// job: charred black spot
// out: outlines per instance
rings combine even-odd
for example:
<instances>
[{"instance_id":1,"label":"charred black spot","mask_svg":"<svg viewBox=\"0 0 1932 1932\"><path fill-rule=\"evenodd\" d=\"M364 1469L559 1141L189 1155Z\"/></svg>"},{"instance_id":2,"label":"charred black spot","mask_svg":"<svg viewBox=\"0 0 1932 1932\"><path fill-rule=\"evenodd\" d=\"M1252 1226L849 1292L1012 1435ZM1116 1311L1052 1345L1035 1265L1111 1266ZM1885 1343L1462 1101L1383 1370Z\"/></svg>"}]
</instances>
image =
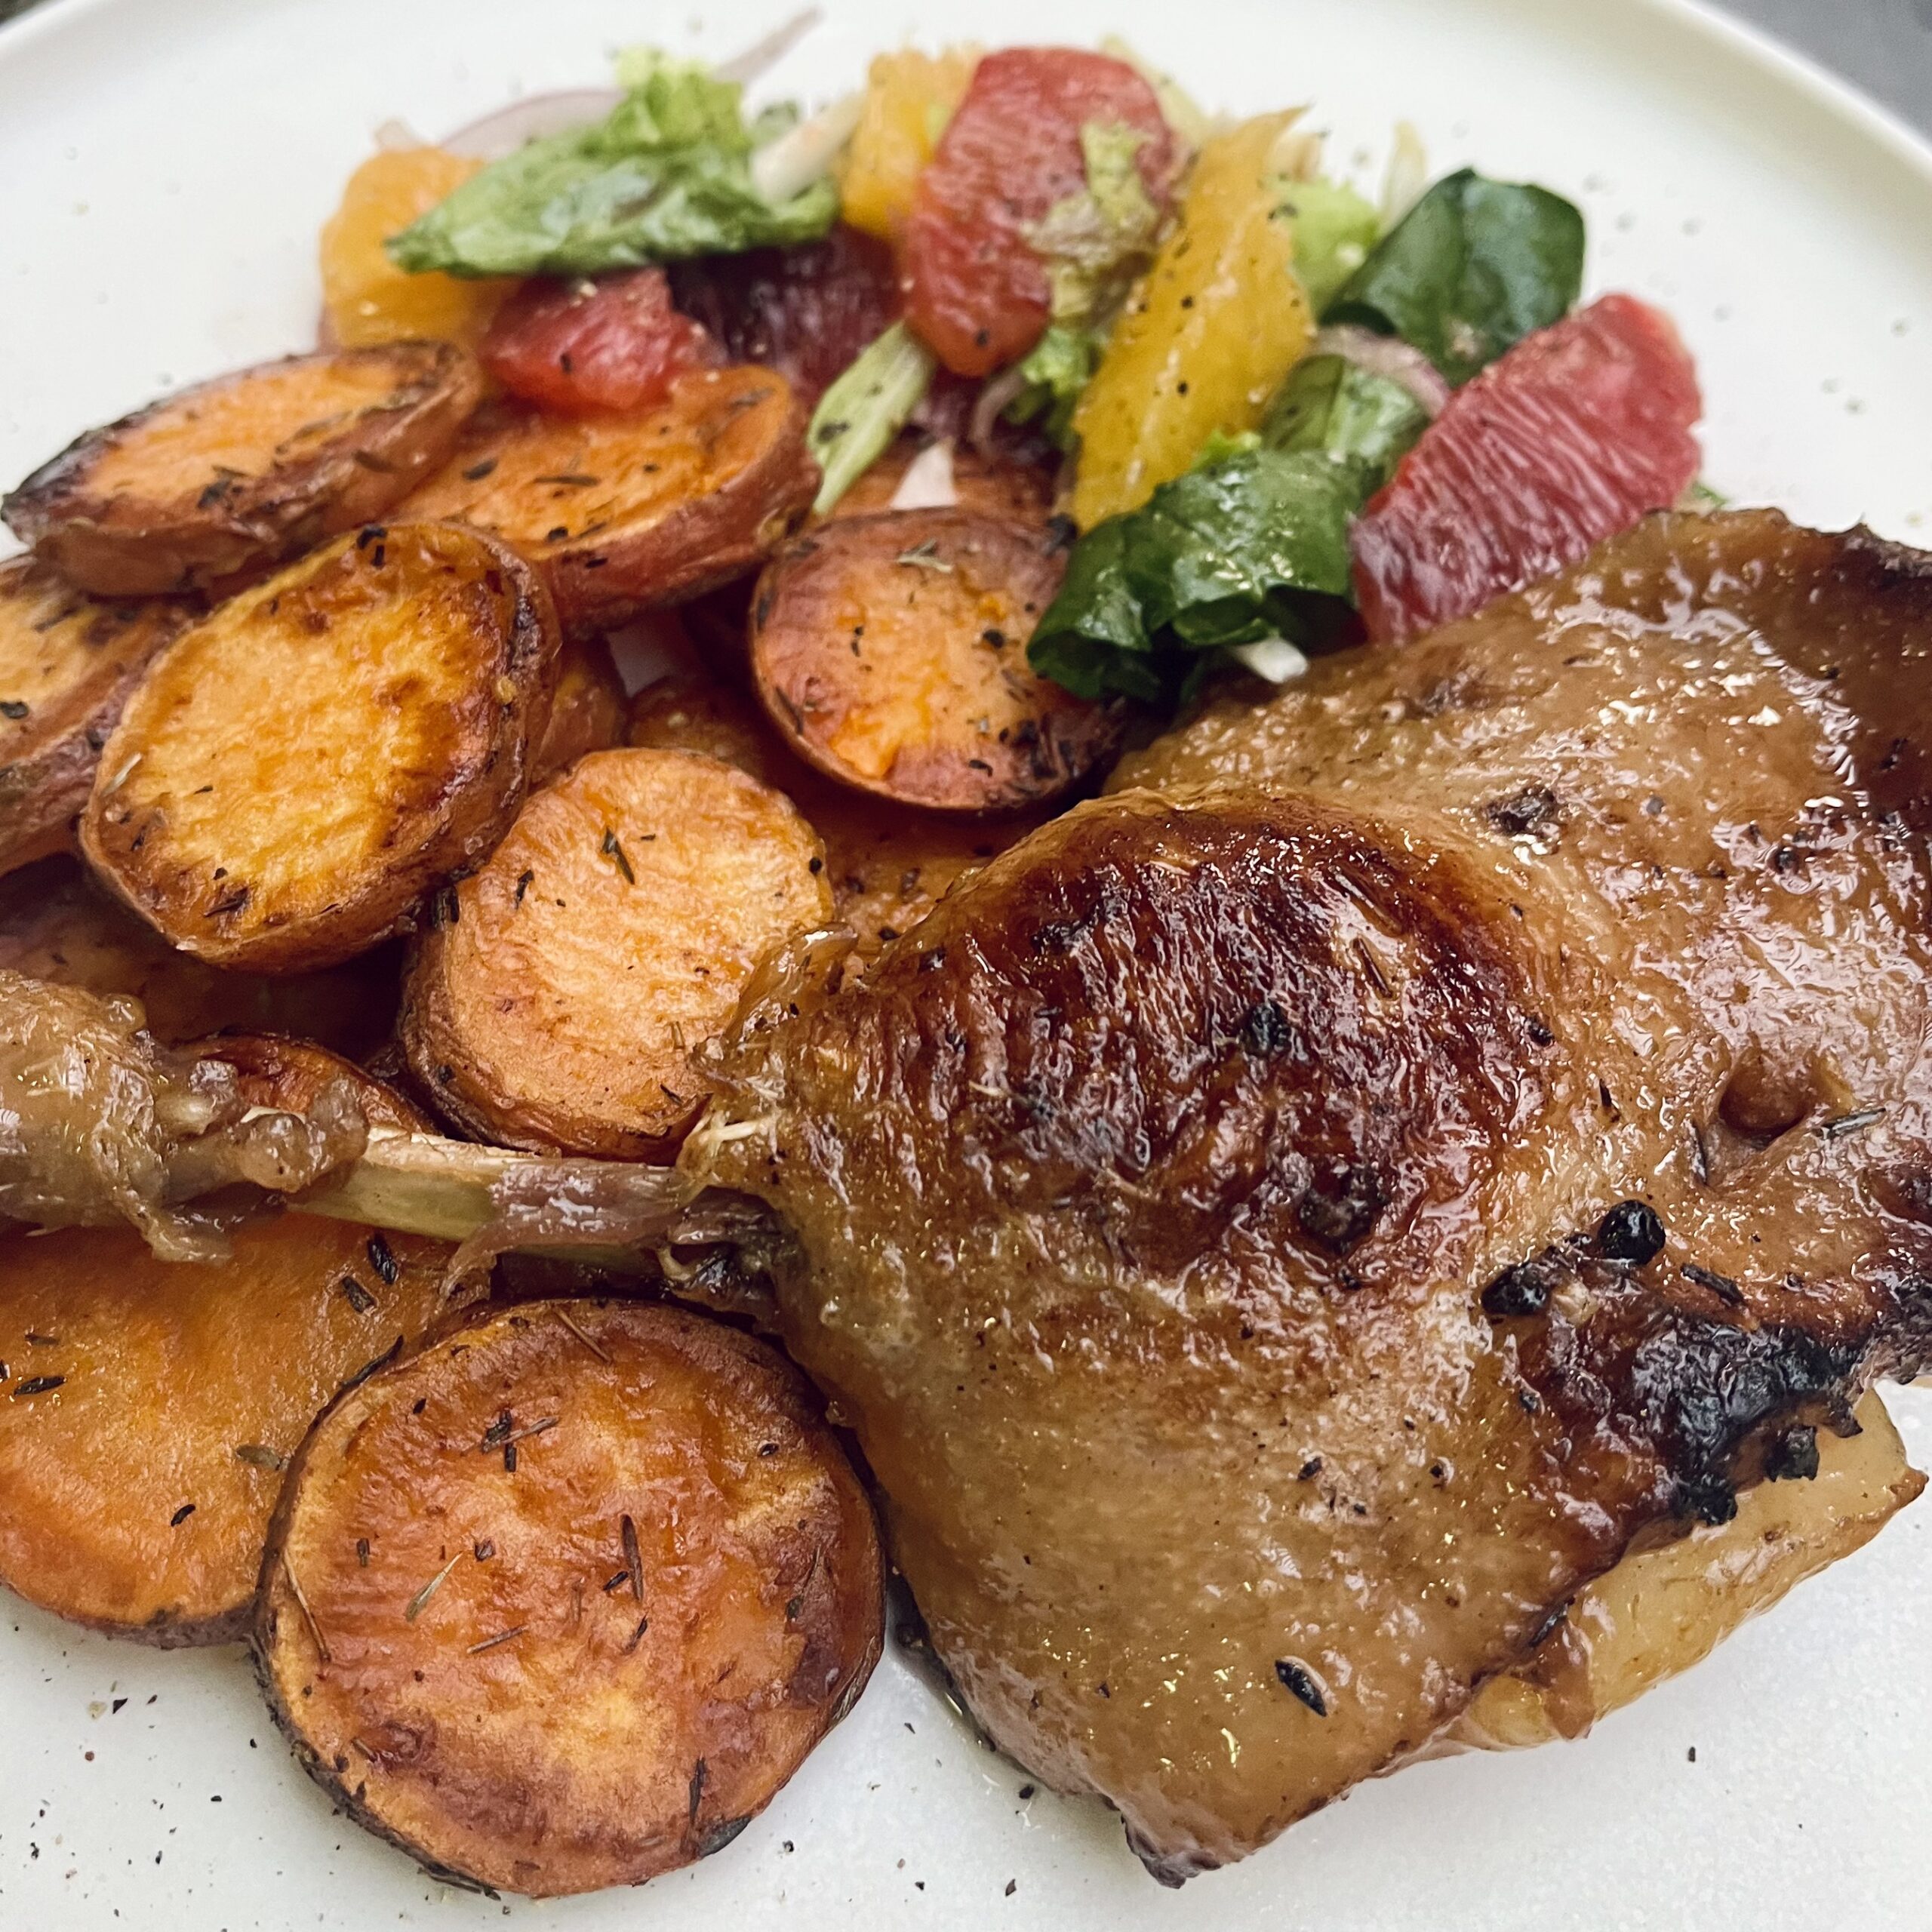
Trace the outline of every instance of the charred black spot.
<instances>
[{"instance_id":1,"label":"charred black spot","mask_svg":"<svg viewBox=\"0 0 1932 1932\"><path fill-rule=\"evenodd\" d=\"M1484 808L1485 815L1496 829L1511 836L1530 836L1545 831L1558 820L1560 808L1554 792L1546 785L1533 783L1506 797L1491 801Z\"/></svg>"},{"instance_id":2,"label":"charred black spot","mask_svg":"<svg viewBox=\"0 0 1932 1932\"><path fill-rule=\"evenodd\" d=\"M1386 1192L1374 1170L1362 1164L1343 1163L1317 1177L1297 1201L1296 1219L1303 1232L1323 1247L1337 1254L1349 1252L1370 1234L1387 1202Z\"/></svg>"},{"instance_id":3,"label":"charred black spot","mask_svg":"<svg viewBox=\"0 0 1932 1932\"><path fill-rule=\"evenodd\" d=\"M1730 1306L1742 1306L1744 1298L1737 1283L1733 1279L1694 1263L1684 1263L1679 1271L1684 1279L1711 1292Z\"/></svg>"},{"instance_id":4,"label":"charred black spot","mask_svg":"<svg viewBox=\"0 0 1932 1932\"><path fill-rule=\"evenodd\" d=\"M1811 1480L1818 1475L1820 1464L1815 1427L1798 1423L1774 1436L1766 1448L1764 1462L1764 1475L1771 1481Z\"/></svg>"},{"instance_id":5,"label":"charred black spot","mask_svg":"<svg viewBox=\"0 0 1932 1932\"><path fill-rule=\"evenodd\" d=\"M1567 1620L1570 1607L1569 1601L1566 1600L1551 1607L1527 1639L1526 1648L1533 1651L1540 1647Z\"/></svg>"},{"instance_id":6,"label":"charred black spot","mask_svg":"<svg viewBox=\"0 0 1932 1932\"><path fill-rule=\"evenodd\" d=\"M1295 1658L1276 1659L1274 1667L1277 1678L1298 1700L1317 1716L1325 1718L1329 1714L1327 1702L1320 1681L1306 1665Z\"/></svg>"},{"instance_id":7,"label":"charred black spot","mask_svg":"<svg viewBox=\"0 0 1932 1932\"><path fill-rule=\"evenodd\" d=\"M1486 1313L1497 1319L1521 1318L1541 1314L1550 1296L1563 1280L1566 1272L1552 1255L1546 1254L1511 1266L1493 1280L1483 1291L1482 1304Z\"/></svg>"},{"instance_id":8,"label":"charred black spot","mask_svg":"<svg viewBox=\"0 0 1932 1932\"><path fill-rule=\"evenodd\" d=\"M1241 1024L1240 1040L1243 1050L1256 1058L1271 1058L1286 1049L1292 1041L1294 1030L1286 1012L1272 999L1260 1001L1248 1012Z\"/></svg>"},{"instance_id":9,"label":"charred black spot","mask_svg":"<svg viewBox=\"0 0 1932 1932\"><path fill-rule=\"evenodd\" d=\"M1664 1247L1667 1236L1661 1218L1647 1203L1632 1198L1616 1204L1602 1217L1593 1238L1595 1252L1604 1260L1639 1268L1647 1264Z\"/></svg>"},{"instance_id":10,"label":"charred black spot","mask_svg":"<svg viewBox=\"0 0 1932 1932\"><path fill-rule=\"evenodd\" d=\"M1727 1479L1712 1472L1706 1472L1678 1479L1673 1506L1675 1514L1681 1517L1693 1517L1713 1526L1727 1523L1735 1518L1738 1507L1735 1487Z\"/></svg>"},{"instance_id":11,"label":"charred black spot","mask_svg":"<svg viewBox=\"0 0 1932 1932\"><path fill-rule=\"evenodd\" d=\"M747 1815L722 1822L708 1830L700 1839L697 1850L700 1858L708 1857L729 1844L746 1829L751 1821L750 1815Z\"/></svg>"}]
</instances>

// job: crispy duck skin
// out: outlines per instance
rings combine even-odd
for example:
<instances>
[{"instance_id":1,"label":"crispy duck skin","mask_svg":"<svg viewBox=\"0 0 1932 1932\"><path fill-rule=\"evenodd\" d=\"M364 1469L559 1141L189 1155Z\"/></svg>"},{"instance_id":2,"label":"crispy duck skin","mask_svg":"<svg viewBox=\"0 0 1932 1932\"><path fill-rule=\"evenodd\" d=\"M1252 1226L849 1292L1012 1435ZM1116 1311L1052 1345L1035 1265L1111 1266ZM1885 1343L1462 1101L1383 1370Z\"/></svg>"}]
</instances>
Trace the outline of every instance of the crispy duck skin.
<instances>
[{"instance_id":1,"label":"crispy duck skin","mask_svg":"<svg viewBox=\"0 0 1932 1932\"><path fill-rule=\"evenodd\" d=\"M1932 945L1927 936L1932 560L1755 515L1655 519L1570 574L1403 649L1331 657L1266 705L1229 701L1128 764L1118 793L1055 820L962 886L852 984L811 946L773 970L742 1013L706 1177L773 1203L790 1232L773 1267L778 1328L855 1429L884 1494L893 1549L965 1700L1000 1746L1057 1787L1109 1798L1150 1869L1170 1882L1244 1854L1355 1783L1423 1751L1491 1675L1526 1663L1579 1589L1630 1552L1731 1512L1740 1485L1803 1470L1805 1429L1841 1428L1875 1376L1918 1373L1932 1357Z\"/></svg>"}]
</instances>

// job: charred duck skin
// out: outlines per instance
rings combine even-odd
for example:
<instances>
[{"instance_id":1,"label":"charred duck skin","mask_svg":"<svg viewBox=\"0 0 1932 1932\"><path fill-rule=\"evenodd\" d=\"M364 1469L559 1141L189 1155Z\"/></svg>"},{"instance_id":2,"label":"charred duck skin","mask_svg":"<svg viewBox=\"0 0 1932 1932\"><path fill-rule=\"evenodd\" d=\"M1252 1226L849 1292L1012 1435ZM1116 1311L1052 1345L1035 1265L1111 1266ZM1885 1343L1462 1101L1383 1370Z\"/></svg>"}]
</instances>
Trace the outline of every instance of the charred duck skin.
<instances>
[{"instance_id":1,"label":"charred duck skin","mask_svg":"<svg viewBox=\"0 0 1932 1932\"><path fill-rule=\"evenodd\" d=\"M1870 1380L1922 1364L1932 1324L1928 963L1915 691L1932 639L1932 587L1909 558L1752 517L1654 522L1571 574L1399 653L1329 661L1269 706L1225 706L1130 766L1121 795L1075 811L996 861L841 992L807 969L749 1011L730 1075L740 1137L718 1147L713 1179L774 1203L792 1235L775 1273L780 1331L851 1418L884 1491L895 1553L968 1703L1000 1743L1057 1786L1108 1798L1156 1875L1174 1879L1248 1852L1306 1812L1422 1749L1483 1682L1548 1641L1574 1594L1634 1546L1731 1513L1737 1487L1803 1456L1807 1430L1841 1429Z\"/></svg>"}]
</instances>

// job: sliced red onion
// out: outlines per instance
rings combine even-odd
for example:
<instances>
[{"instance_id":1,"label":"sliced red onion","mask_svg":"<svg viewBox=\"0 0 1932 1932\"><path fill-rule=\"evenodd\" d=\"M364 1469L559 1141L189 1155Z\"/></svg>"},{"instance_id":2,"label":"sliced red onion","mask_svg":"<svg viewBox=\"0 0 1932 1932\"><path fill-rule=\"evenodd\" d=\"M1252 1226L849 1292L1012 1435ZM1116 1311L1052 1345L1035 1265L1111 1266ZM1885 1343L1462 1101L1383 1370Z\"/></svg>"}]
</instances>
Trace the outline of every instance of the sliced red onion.
<instances>
[{"instance_id":1,"label":"sliced red onion","mask_svg":"<svg viewBox=\"0 0 1932 1932\"><path fill-rule=\"evenodd\" d=\"M551 92L528 97L480 118L446 137L441 144L448 152L486 162L495 162L515 152L531 140L590 124L606 117L624 97L620 91L610 88L587 88Z\"/></svg>"},{"instance_id":2,"label":"sliced red onion","mask_svg":"<svg viewBox=\"0 0 1932 1932\"><path fill-rule=\"evenodd\" d=\"M888 507L893 511L956 508L958 499L954 469L954 446L951 438L941 438L920 452L908 466Z\"/></svg>"},{"instance_id":3,"label":"sliced red onion","mask_svg":"<svg viewBox=\"0 0 1932 1932\"><path fill-rule=\"evenodd\" d=\"M759 149L752 155L749 167L753 186L764 200L775 205L788 202L826 174L856 131L864 108L864 93L856 91L834 103Z\"/></svg>"},{"instance_id":4,"label":"sliced red onion","mask_svg":"<svg viewBox=\"0 0 1932 1932\"><path fill-rule=\"evenodd\" d=\"M804 9L739 54L718 64L712 70L718 78L748 85L768 71L823 18L823 9L814 5Z\"/></svg>"},{"instance_id":5,"label":"sliced red onion","mask_svg":"<svg viewBox=\"0 0 1932 1932\"><path fill-rule=\"evenodd\" d=\"M451 152L488 162L502 159L531 140L601 120L624 98L623 90L606 87L548 91L513 102L466 125L439 144ZM712 71L720 78L747 85L769 69L823 17L820 8L807 8L740 54L717 65ZM768 155L804 135L823 114L761 151ZM799 183L801 188L825 171L823 166ZM774 201L790 198L771 193L760 181L761 191ZM834 155L851 133L849 127L832 147ZM851 108L853 125L857 120L857 96Z\"/></svg>"},{"instance_id":6,"label":"sliced red onion","mask_svg":"<svg viewBox=\"0 0 1932 1932\"><path fill-rule=\"evenodd\" d=\"M1445 407L1451 393L1447 383L1424 354L1398 337L1383 335L1358 326L1344 325L1322 328L1315 340L1314 353L1337 355L1361 368L1395 383L1406 389L1432 419Z\"/></svg>"},{"instance_id":7,"label":"sliced red onion","mask_svg":"<svg viewBox=\"0 0 1932 1932\"><path fill-rule=\"evenodd\" d=\"M994 454L993 440L998 425L1007 409L1030 385L1019 363L1016 363L983 383L970 419L968 439L971 447L984 456Z\"/></svg>"}]
</instances>

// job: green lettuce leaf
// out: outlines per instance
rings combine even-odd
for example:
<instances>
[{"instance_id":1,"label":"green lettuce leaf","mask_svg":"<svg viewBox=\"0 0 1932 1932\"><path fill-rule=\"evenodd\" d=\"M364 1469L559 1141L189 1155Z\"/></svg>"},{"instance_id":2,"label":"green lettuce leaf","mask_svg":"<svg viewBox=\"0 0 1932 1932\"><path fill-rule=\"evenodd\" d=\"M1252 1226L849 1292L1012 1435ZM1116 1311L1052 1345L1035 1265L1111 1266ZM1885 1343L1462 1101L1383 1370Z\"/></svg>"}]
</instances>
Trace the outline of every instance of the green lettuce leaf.
<instances>
[{"instance_id":1,"label":"green lettuce leaf","mask_svg":"<svg viewBox=\"0 0 1932 1932\"><path fill-rule=\"evenodd\" d=\"M1143 509L1099 525L1075 546L1061 592L1041 619L1028 649L1035 670L1083 697L1123 694L1158 706L1177 703L1226 648L1282 638L1318 649L1347 622L1350 570L1348 524L1363 494L1362 477L1353 463L1313 452L1244 450L1201 466L1158 490Z\"/></svg>"},{"instance_id":2,"label":"green lettuce leaf","mask_svg":"<svg viewBox=\"0 0 1932 1932\"><path fill-rule=\"evenodd\" d=\"M1296 271L1315 312L1318 315L1365 263L1380 233L1380 219L1376 208L1351 187L1320 179L1293 183L1287 190L1283 211L1293 215Z\"/></svg>"},{"instance_id":3,"label":"green lettuce leaf","mask_svg":"<svg viewBox=\"0 0 1932 1932\"><path fill-rule=\"evenodd\" d=\"M1401 458L1417 441L1431 420L1428 412L1402 385L1334 355L1317 355L1298 364L1271 405L1261 434L1265 446L1284 451L1314 451L1354 463L1365 487L1364 500L1389 480Z\"/></svg>"},{"instance_id":4,"label":"green lettuce leaf","mask_svg":"<svg viewBox=\"0 0 1932 1932\"><path fill-rule=\"evenodd\" d=\"M1401 337L1424 352L1453 385L1465 382L1527 335L1556 322L1571 310L1580 292L1585 248L1584 219L1574 205L1539 186L1494 183L1466 169L1438 182L1380 243L1323 312L1324 322L1355 324Z\"/></svg>"},{"instance_id":5,"label":"green lettuce leaf","mask_svg":"<svg viewBox=\"0 0 1932 1932\"><path fill-rule=\"evenodd\" d=\"M899 433L928 389L937 366L932 355L903 321L892 325L855 358L821 397L808 429L807 441L823 474L814 509L821 515L829 511Z\"/></svg>"},{"instance_id":6,"label":"green lettuce leaf","mask_svg":"<svg viewBox=\"0 0 1932 1932\"><path fill-rule=\"evenodd\" d=\"M392 260L408 272L442 272L463 276L592 274L696 256L813 239L827 232L837 215L837 189L822 179L783 203L768 202L753 186L749 163L754 149L792 124L790 109L762 115L752 128L744 124L739 84L718 80L702 66L642 51L622 57L619 70L629 91L605 120L534 141L480 172L385 245Z\"/></svg>"},{"instance_id":7,"label":"green lettuce leaf","mask_svg":"<svg viewBox=\"0 0 1932 1932\"><path fill-rule=\"evenodd\" d=\"M1146 135L1123 124L1088 122L1079 131L1086 176L1086 187L1054 204L1027 232L1027 240L1046 262L1052 320L1070 328L1086 328L1099 321L1123 297L1134 277L1152 254L1160 226L1160 214L1146 192L1136 158Z\"/></svg>"},{"instance_id":8,"label":"green lettuce leaf","mask_svg":"<svg viewBox=\"0 0 1932 1932\"><path fill-rule=\"evenodd\" d=\"M1075 329L1057 323L1051 325L1017 369L1027 385L1005 408L1007 420L1018 424L1041 420L1043 431L1057 447L1066 450L1072 441L1072 418L1079 398L1097 368L1104 338L1097 332Z\"/></svg>"}]
</instances>

